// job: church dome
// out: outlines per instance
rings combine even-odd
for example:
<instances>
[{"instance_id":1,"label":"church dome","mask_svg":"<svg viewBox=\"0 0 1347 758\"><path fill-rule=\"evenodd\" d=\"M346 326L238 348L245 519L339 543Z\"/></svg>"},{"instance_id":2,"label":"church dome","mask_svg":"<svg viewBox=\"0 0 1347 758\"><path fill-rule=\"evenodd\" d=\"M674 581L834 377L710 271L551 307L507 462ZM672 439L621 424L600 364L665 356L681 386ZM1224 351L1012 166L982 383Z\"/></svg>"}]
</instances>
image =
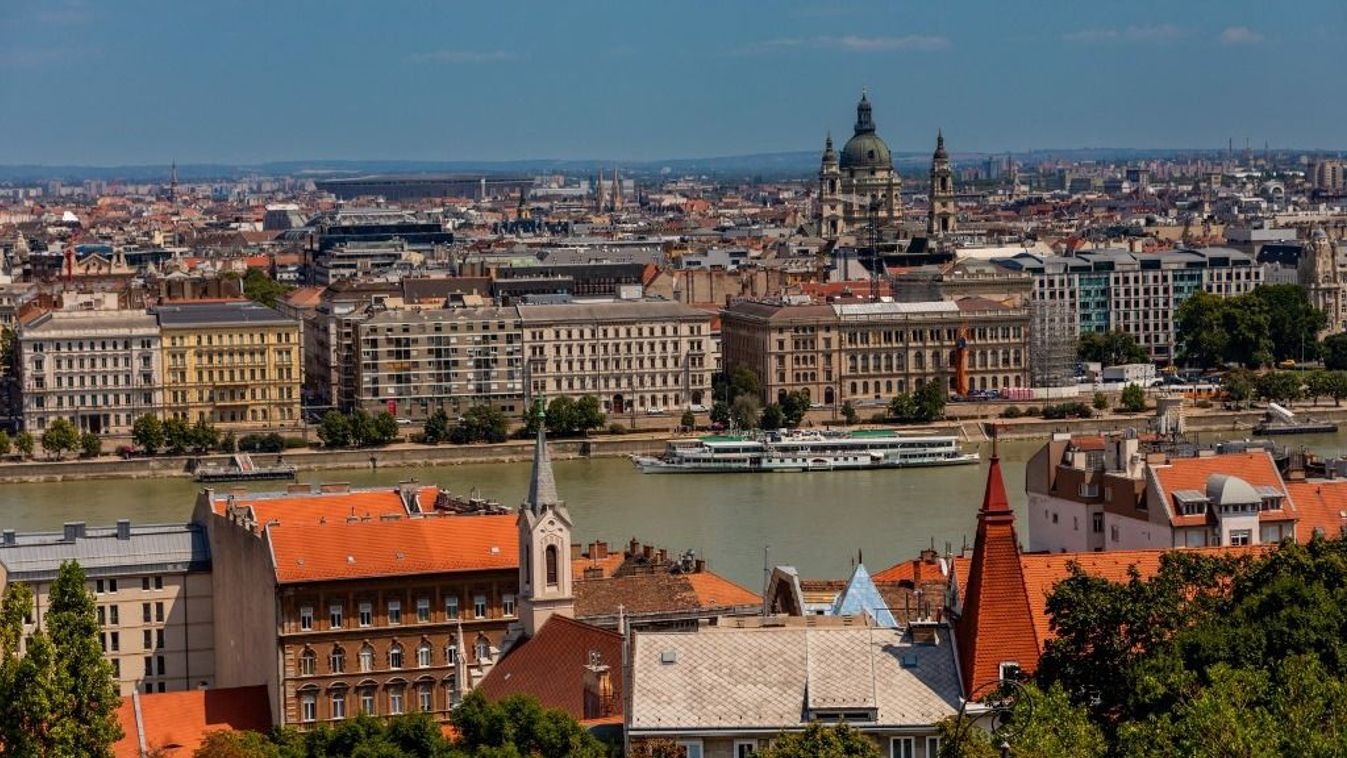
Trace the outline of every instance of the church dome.
<instances>
[{"instance_id":1,"label":"church dome","mask_svg":"<svg viewBox=\"0 0 1347 758\"><path fill-rule=\"evenodd\" d=\"M867 95L863 94L857 108L857 119L854 136L848 140L841 152L839 164L842 169L868 169L875 168L892 169L891 153L886 143L877 136Z\"/></svg>"}]
</instances>

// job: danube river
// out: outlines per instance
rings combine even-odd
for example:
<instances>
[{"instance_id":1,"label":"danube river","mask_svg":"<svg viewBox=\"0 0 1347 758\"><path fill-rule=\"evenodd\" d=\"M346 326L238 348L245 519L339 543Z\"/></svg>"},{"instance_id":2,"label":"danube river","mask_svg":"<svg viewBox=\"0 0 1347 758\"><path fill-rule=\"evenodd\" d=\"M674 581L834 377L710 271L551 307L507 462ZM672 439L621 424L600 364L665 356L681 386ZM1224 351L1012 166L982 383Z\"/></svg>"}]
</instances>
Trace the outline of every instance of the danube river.
<instances>
[{"instance_id":1,"label":"danube river","mask_svg":"<svg viewBox=\"0 0 1347 758\"><path fill-rule=\"evenodd\" d=\"M575 520L574 541L622 543L633 537L675 551L694 549L717 572L756 590L763 586L763 548L770 545L770 562L796 566L805 577L846 577L858 551L872 572L913 556L934 541L939 551L973 541L990 448L985 442L978 449L985 458L981 465L826 473L645 475L623 458L554 461L559 491ZM187 521L199 485L187 479L110 480L0 485L0 527L23 531L60 529L63 522L83 520L92 525L109 524L122 517L138 522ZM474 489L507 505L516 505L527 492L529 463L307 472L302 481L348 481L355 487L390 485L408 477L435 484L461 495ZM1001 444L1006 488L1018 514L1024 516L1024 463L1043 442L1008 441ZM1285 440L1322 454L1341 454L1347 445L1343 435L1312 435Z\"/></svg>"}]
</instances>

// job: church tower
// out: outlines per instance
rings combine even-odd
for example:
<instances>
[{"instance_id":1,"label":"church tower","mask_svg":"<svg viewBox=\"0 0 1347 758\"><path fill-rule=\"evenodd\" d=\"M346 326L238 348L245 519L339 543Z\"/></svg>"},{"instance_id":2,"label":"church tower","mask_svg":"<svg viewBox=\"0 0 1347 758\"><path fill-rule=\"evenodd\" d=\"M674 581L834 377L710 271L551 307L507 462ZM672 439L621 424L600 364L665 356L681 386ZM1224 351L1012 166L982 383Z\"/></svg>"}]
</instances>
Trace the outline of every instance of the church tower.
<instances>
[{"instance_id":1,"label":"church tower","mask_svg":"<svg viewBox=\"0 0 1347 758\"><path fill-rule=\"evenodd\" d=\"M1347 326L1347 304L1344 300L1344 286L1347 282L1339 269L1334 245L1322 228L1315 227L1310 235L1310 239L1302 251L1298 267L1298 283L1307 290L1311 304L1327 316L1327 325L1320 337L1343 331Z\"/></svg>"},{"instance_id":2,"label":"church tower","mask_svg":"<svg viewBox=\"0 0 1347 758\"><path fill-rule=\"evenodd\" d=\"M620 175L617 167L613 167L613 188L612 205L613 211L617 212L623 210L623 193Z\"/></svg>"},{"instance_id":3,"label":"church tower","mask_svg":"<svg viewBox=\"0 0 1347 758\"><path fill-rule=\"evenodd\" d=\"M601 167L596 171L594 187L595 201L594 211L598 213L603 213L606 207L603 186L603 175Z\"/></svg>"},{"instance_id":4,"label":"church tower","mask_svg":"<svg viewBox=\"0 0 1347 758\"><path fill-rule=\"evenodd\" d=\"M563 501L559 498L547 448L544 426L538 409L539 421L529 492L518 513L517 523L519 547L519 613L525 637L532 637L554 613L569 617L574 615L573 576L570 554L572 521Z\"/></svg>"},{"instance_id":5,"label":"church tower","mask_svg":"<svg viewBox=\"0 0 1347 758\"><path fill-rule=\"evenodd\" d=\"M938 131L937 144L931 163L927 233L929 237L942 237L955 231L956 227L956 206L954 194L953 177L948 154L946 150L942 131Z\"/></svg>"},{"instance_id":6,"label":"church tower","mask_svg":"<svg viewBox=\"0 0 1347 758\"><path fill-rule=\"evenodd\" d=\"M826 138L819 176L819 236L829 239L836 239L841 232L840 189L841 176L838 161L830 131Z\"/></svg>"}]
</instances>

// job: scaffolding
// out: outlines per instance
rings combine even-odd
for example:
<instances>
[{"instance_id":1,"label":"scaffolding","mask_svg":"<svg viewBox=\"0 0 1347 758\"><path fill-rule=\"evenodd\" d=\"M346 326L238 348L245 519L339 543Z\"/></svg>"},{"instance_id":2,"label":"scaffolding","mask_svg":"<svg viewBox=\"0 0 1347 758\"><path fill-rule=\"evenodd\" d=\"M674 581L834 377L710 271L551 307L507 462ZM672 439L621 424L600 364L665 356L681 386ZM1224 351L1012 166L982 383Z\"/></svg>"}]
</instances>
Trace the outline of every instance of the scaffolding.
<instances>
[{"instance_id":1,"label":"scaffolding","mask_svg":"<svg viewBox=\"0 0 1347 758\"><path fill-rule=\"evenodd\" d=\"M1029 351L1031 383L1033 387L1063 387L1075 384L1079 327L1074 308L1068 300L1040 300L1036 298L1031 302L1030 339Z\"/></svg>"}]
</instances>

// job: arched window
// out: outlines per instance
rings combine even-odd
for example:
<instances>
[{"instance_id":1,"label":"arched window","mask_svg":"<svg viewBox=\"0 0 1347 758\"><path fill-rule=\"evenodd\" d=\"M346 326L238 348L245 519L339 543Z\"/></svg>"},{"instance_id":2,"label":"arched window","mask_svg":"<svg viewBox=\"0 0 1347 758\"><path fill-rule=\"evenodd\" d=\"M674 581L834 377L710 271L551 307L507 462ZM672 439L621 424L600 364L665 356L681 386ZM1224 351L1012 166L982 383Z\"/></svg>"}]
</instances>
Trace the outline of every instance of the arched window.
<instances>
[{"instance_id":1,"label":"arched window","mask_svg":"<svg viewBox=\"0 0 1347 758\"><path fill-rule=\"evenodd\" d=\"M400 669L403 665L403 649L399 643L394 643L389 649L388 654L389 668L394 669Z\"/></svg>"},{"instance_id":2,"label":"arched window","mask_svg":"<svg viewBox=\"0 0 1347 758\"><path fill-rule=\"evenodd\" d=\"M478 662L489 660L490 652L490 647L489 642L484 636L479 636L475 642L474 651L475 658Z\"/></svg>"},{"instance_id":3,"label":"arched window","mask_svg":"<svg viewBox=\"0 0 1347 758\"><path fill-rule=\"evenodd\" d=\"M548 545L545 551L545 560L546 582L549 586L555 586L559 580L558 553L556 545Z\"/></svg>"},{"instance_id":4,"label":"arched window","mask_svg":"<svg viewBox=\"0 0 1347 758\"><path fill-rule=\"evenodd\" d=\"M432 664L433 650L431 644L427 641L422 641L417 650L417 663L419 668L429 668Z\"/></svg>"},{"instance_id":5,"label":"arched window","mask_svg":"<svg viewBox=\"0 0 1347 758\"><path fill-rule=\"evenodd\" d=\"M316 655L313 650L306 648L301 652L299 659L299 667L301 675L314 675L316 672Z\"/></svg>"},{"instance_id":6,"label":"arched window","mask_svg":"<svg viewBox=\"0 0 1347 758\"><path fill-rule=\"evenodd\" d=\"M339 674L344 672L344 664L345 658L344 649L339 645L335 645L331 651L329 661L331 673Z\"/></svg>"},{"instance_id":7,"label":"arched window","mask_svg":"<svg viewBox=\"0 0 1347 758\"><path fill-rule=\"evenodd\" d=\"M830 386L825 388L824 393L824 401L825 405L833 405L835 402L835 396L834 389Z\"/></svg>"},{"instance_id":8,"label":"arched window","mask_svg":"<svg viewBox=\"0 0 1347 758\"><path fill-rule=\"evenodd\" d=\"M458 660L458 651L456 638L451 635L446 646L446 664L455 665Z\"/></svg>"}]
</instances>

